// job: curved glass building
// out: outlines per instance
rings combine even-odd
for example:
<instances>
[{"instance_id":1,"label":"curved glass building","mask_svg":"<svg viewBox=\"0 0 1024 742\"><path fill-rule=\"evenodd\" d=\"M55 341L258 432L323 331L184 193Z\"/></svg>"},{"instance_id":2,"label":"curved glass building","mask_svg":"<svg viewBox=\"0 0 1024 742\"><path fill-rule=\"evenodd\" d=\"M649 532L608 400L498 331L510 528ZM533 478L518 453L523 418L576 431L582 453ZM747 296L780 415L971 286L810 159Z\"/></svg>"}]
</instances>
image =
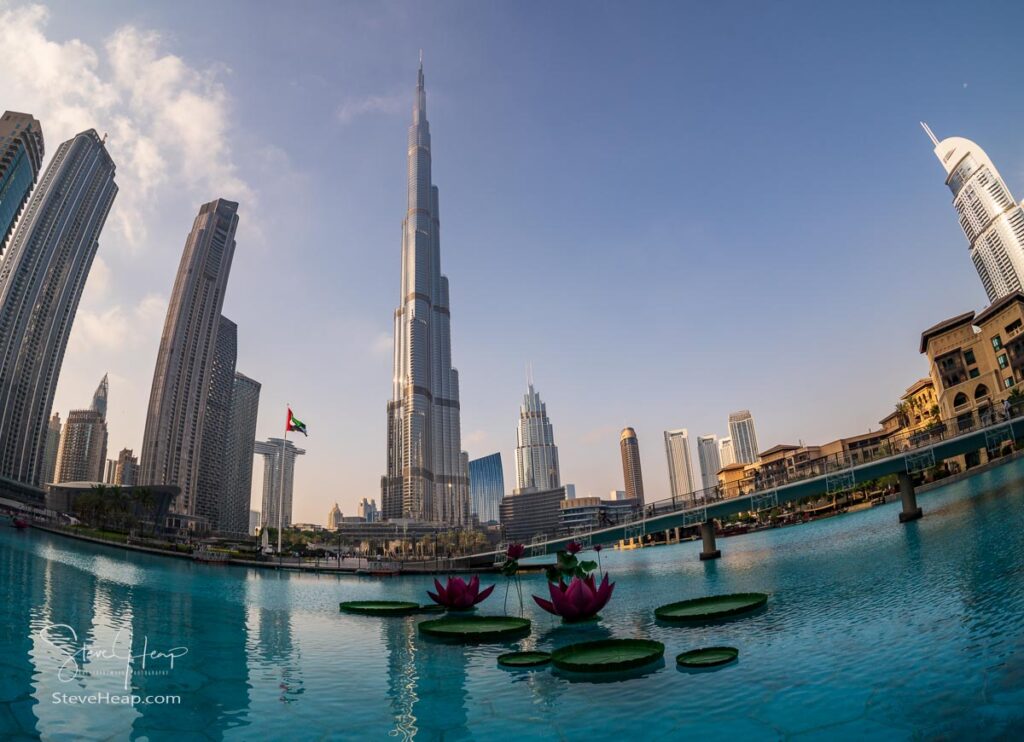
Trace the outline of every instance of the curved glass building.
<instances>
[{"instance_id":1,"label":"curved glass building","mask_svg":"<svg viewBox=\"0 0 1024 742\"><path fill-rule=\"evenodd\" d=\"M44 150L44 143L40 123L29 114L6 111L0 119L0 255L13 230L18 216L27 202L41 167Z\"/></svg>"}]
</instances>

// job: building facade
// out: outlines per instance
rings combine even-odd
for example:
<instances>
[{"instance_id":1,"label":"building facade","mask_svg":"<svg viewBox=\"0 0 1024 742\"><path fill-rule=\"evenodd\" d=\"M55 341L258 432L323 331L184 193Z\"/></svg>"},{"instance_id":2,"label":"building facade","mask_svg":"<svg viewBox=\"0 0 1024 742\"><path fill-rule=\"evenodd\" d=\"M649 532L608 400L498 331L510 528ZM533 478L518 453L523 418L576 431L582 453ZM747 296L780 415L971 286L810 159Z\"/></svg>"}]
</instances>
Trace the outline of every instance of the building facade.
<instances>
[{"instance_id":1,"label":"building facade","mask_svg":"<svg viewBox=\"0 0 1024 742\"><path fill-rule=\"evenodd\" d=\"M663 432L669 476L670 494L674 500L694 492L694 478L688 442L688 429L676 429ZM627 486L626 497L630 498L630 494Z\"/></svg>"},{"instance_id":2,"label":"building facade","mask_svg":"<svg viewBox=\"0 0 1024 742\"><path fill-rule=\"evenodd\" d=\"M729 414L729 428L735 462L747 464L756 462L759 450L753 418L749 410L742 410Z\"/></svg>"},{"instance_id":3,"label":"building facade","mask_svg":"<svg viewBox=\"0 0 1024 742\"><path fill-rule=\"evenodd\" d=\"M948 137L940 142L926 125L922 124L934 146L934 152L946 172L946 184L953 196L953 204L968 242L971 258L991 303L1007 295L1024 289L1024 209L1017 203L989 157L975 142L959 137Z\"/></svg>"},{"instance_id":4,"label":"building facade","mask_svg":"<svg viewBox=\"0 0 1024 742\"><path fill-rule=\"evenodd\" d=\"M717 486L718 480L718 472L722 466L719 451L719 446L716 435L709 435L699 436L697 440L698 456L701 473L701 481L702 489L710 489Z\"/></svg>"},{"instance_id":5,"label":"building facade","mask_svg":"<svg viewBox=\"0 0 1024 742\"><path fill-rule=\"evenodd\" d=\"M56 467L56 462L62 429L61 419L58 413L54 412L48 423L43 458L41 484L46 485L54 482Z\"/></svg>"},{"instance_id":6,"label":"building facade","mask_svg":"<svg viewBox=\"0 0 1024 742\"><path fill-rule=\"evenodd\" d=\"M380 521L380 514L375 499L368 499L364 497L358 505L357 510L357 515L365 522L370 523Z\"/></svg>"},{"instance_id":7,"label":"building facade","mask_svg":"<svg viewBox=\"0 0 1024 742\"><path fill-rule=\"evenodd\" d=\"M204 425L217 350L217 335L221 325L221 312L235 247L234 237L238 222L237 203L219 199L202 205L186 241L170 300L158 352L147 413L141 458L141 484L176 484L182 493L174 508L174 513L196 517Z\"/></svg>"},{"instance_id":8,"label":"building facade","mask_svg":"<svg viewBox=\"0 0 1024 742\"><path fill-rule=\"evenodd\" d=\"M191 514L203 519L211 530L225 533L229 521L234 520L230 517L227 499L231 489L231 473L228 465L229 441L231 434L230 421L237 355L237 324L220 315L217 332L201 434L199 464L199 477L197 482L194 509Z\"/></svg>"},{"instance_id":9,"label":"building facade","mask_svg":"<svg viewBox=\"0 0 1024 742\"><path fill-rule=\"evenodd\" d=\"M306 454L305 450L296 447L292 441L273 437L264 441L254 441L254 454L264 456L264 466L261 518L261 527L278 528L279 522L284 529L291 527L295 463L297 457ZM284 468L282 475L282 461Z\"/></svg>"},{"instance_id":10,"label":"building facade","mask_svg":"<svg viewBox=\"0 0 1024 742\"><path fill-rule=\"evenodd\" d=\"M114 483L120 486L129 487L133 487L138 484L138 459L134 454L132 449L125 448L120 451L116 464L115 469Z\"/></svg>"},{"instance_id":11,"label":"building facade","mask_svg":"<svg viewBox=\"0 0 1024 742\"><path fill-rule=\"evenodd\" d=\"M470 461L468 465L470 485L472 513L480 524L497 523L500 517L500 503L505 494L502 464L499 452Z\"/></svg>"},{"instance_id":12,"label":"building facade","mask_svg":"<svg viewBox=\"0 0 1024 742\"><path fill-rule=\"evenodd\" d=\"M954 421L958 428L967 428L980 422L991 420L993 415L1002 413L1002 402L1010 397L1024 377L1024 292L1015 292L1002 298L977 314L970 312L959 315L936 325L922 333L920 350L929 360L931 380L940 418Z\"/></svg>"},{"instance_id":13,"label":"building facade","mask_svg":"<svg viewBox=\"0 0 1024 742\"><path fill-rule=\"evenodd\" d=\"M560 532L560 504L566 497L565 488L560 487L549 490L534 490L527 492L520 492L503 498L499 507L499 517L505 540L524 543L540 535L555 536Z\"/></svg>"},{"instance_id":14,"label":"building facade","mask_svg":"<svg viewBox=\"0 0 1024 742\"><path fill-rule=\"evenodd\" d=\"M63 427L57 455L54 483L73 482L106 482L105 473L107 442L107 428L105 420L97 410L71 410Z\"/></svg>"},{"instance_id":15,"label":"building facade","mask_svg":"<svg viewBox=\"0 0 1024 742\"><path fill-rule=\"evenodd\" d=\"M727 436L719 440L719 456L721 467L727 466L736 462L733 446L732 438Z\"/></svg>"},{"instance_id":16,"label":"building facade","mask_svg":"<svg viewBox=\"0 0 1024 742\"><path fill-rule=\"evenodd\" d=\"M230 412L228 421L224 489L219 529L227 533L246 533L250 513L255 439L261 384L236 370L233 381Z\"/></svg>"},{"instance_id":17,"label":"building facade","mask_svg":"<svg viewBox=\"0 0 1024 742\"><path fill-rule=\"evenodd\" d=\"M0 119L0 257L2 255L20 214L28 200L40 171L44 154L44 142L40 123L29 114L6 111Z\"/></svg>"},{"instance_id":18,"label":"building facade","mask_svg":"<svg viewBox=\"0 0 1024 742\"><path fill-rule=\"evenodd\" d=\"M341 524L343 516L337 501L328 513L326 521L326 529L332 531L337 530L338 526Z\"/></svg>"},{"instance_id":19,"label":"building facade","mask_svg":"<svg viewBox=\"0 0 1024 742\"><path fill-rule=\"evenodd\" d=\"M90 129L61 144L27 204L0 264L0 476L33 486L41 484L49 415L67 344L84 286L98 247L99 236L117 192L115 166L97 132Z\"/></svg>"},{"instance_id":20,"label":"building facade","mask_svg":"<svg viewBox=\"0 0 1024 742\"><path fill-rule=\"evenodd\" d=\"M645 501L644 496L643 480L637 435L633 428L627 426L620 435L620 446L626 495L628 500L635 500L643 505Z\"/></svg>"},{"instance_id":21,"label":"building facade","mask_svg":"<svg viewBox=\"0 0 1024 742\"><path fill-rule=\"evenodd\" d=\"M382 506L385 519L406 519L462 525L469 520L469 482L462 460L458 371L452 366L449 283L440 266L439 190L432 182L431 145L422 62L418 75L412 122L408 134L408 179L407 208L403 229L400 305L394 312L394 363L392 400L387 405L387 471L382 480Z\"/></svg>"},{"instance_id":22,"label":"building facade","mask_svg":"<svg viewBox=\"0 0 1024 742\"><path fill-rule=\"evenodd\" d=\"M531 380L520 408L520 414L517 432L516 463L516 492L550 491L560 487L560 473L557 447L554 442L553 427L547 414L546 405L535 390Z\"/></svg>"}]
</instances>

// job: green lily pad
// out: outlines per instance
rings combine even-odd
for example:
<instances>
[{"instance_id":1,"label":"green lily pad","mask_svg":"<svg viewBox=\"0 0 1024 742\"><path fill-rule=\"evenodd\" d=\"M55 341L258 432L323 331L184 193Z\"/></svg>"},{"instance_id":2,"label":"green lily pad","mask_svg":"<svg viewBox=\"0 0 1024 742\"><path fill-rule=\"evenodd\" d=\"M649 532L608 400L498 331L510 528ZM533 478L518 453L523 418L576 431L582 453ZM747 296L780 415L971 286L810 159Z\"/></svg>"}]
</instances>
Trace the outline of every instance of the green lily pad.
<instances>
[{"instance_id":1,"label":"green lily pad","mask_svg":"<svg viewBox=\"0 0 1024 742\"><path fill-rule=\"evenodd\" d=\"M557 650L552 655L552 661L557 669L588 673L617 672L642 667L664 656L664 643L648 640L622 639L610 639L601 641L587 642L567 646Z\"/></svg>"},{"instance_id":2,"label":"green lily pad","mask_svg":"<svg viewBox=\"0 0 1024 742\"><path fill-rule=\"evenodd\" d=\"M444 605L437 604L424 604L419 607L418 613L443 613L447 610Z\"/></svg>"},{"instance_id":3,"label":"green lily pad","mask_svg":"<svg viewBox=\"0 0 1024 742\"><path fill-rule=\"evenodd\" d=\"M529 619L505 616L449 615L444 618L424 621L419 624L420 633L437 638L466 642L480 642L503 641L529 635L531 624Z\"/></svg>"},{"instance_id":4,"label":"green lily pad","mask_svg":"<svg viewBox=\"0 0 1024 742\"><path fill-rule=\"evenodd\" d=\"M738 615L752 611L765 605L769 595L762 593L738 593L724 595L703 597L669 604L659 607L655 611L655 617L663 621L679 623L701 622Z\"/></svg>"},{"instance_id":5,"label":"green lily pad","mask_svg":"<svg viewBox=\"0 0 1024 742\"><path fill-rule=\"evenodd\" d=\"M738 649L732 647L718 646L693 650L679 654L676 659L677 663L682 666L696 668L712 667L729 663L737 659L739 653Z\"/></svg>"},{"instance_id":6,"label":"green lily pad","mask_svg":"<svg viewBox=\"0 0 1024 742\"><path fill-rule=\"evenodd\" d=\"M499 665L512 668L528 668L542 666L551 662L551 653L540 651L524 651L522 652L513 652L500 655L497 659Z\"/></svg>"},{"instance_id":7,"label":"green lily pad","mask_svg":"<svg viewBox=\"0 0 1024 742\"><path fill-rule=\"evenodd\" d=\"M364 615L385 616L401 616L408 615L420 611L420 604L413 602L379 600L375 601L368 600L364 601L356 601L340 602L339 607L342 612Z\"/></svg>"}]
</instances>

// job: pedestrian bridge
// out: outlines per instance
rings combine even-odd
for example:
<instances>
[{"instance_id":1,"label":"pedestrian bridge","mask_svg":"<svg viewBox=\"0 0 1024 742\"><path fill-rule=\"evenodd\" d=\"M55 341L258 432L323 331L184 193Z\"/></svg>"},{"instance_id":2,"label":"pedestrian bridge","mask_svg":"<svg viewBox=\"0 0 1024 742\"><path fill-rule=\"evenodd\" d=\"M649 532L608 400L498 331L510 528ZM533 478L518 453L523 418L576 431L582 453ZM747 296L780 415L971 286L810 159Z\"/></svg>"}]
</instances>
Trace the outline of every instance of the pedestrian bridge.
<instances>
[{"instance_id":1,"label":"pedestrian bridge","mask_svg":"<svg viewBox=\"0 0 1024 742\"><path fill-rule=\"evenodd\" d=\"M784 482L749 482L751 491L731 497L724 496L717 487L680 498L650 503L632 518L610 525L580 530L555 537L540 537L526 545L526 557L553 554L575 540L586 548L598 544L607 545L675 528L701 526L704 543L701 559L717 557L712 522L740 512L768 510L788 502L838 493L885 476L898 475L903 503L901 522L920 517L912 484L912 475L933 467L944 460L982 450L990 451L990 458L996 456L1001 448L1024 438L1024 417L980 420L969 414L954 421L941 422L926 430L899 437L877 451L875 458L865 461L863 452L857 454L858 462L845 453L813 460L797 476L787 475ZM496 561L504 560L504 550L472 556L472 562L478 564L486 558Z\"/></svg>"}]
</instances>

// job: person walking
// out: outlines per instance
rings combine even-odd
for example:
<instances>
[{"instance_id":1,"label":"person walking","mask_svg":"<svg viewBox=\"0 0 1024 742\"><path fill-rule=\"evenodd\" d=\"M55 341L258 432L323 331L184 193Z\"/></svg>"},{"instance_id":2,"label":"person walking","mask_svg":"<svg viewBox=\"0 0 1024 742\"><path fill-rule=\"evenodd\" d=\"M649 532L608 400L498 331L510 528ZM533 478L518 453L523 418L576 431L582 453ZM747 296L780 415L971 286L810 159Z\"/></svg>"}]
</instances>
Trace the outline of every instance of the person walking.
<instances>
[{"instance_id":1,"label":"person walking","mask_svg":"<svg viewBox=\"0 0 1024 742\"><path fill-rule=\"evenodd\" d=\"M1003 410L1005 418L1008 420L1011 418L1011 404L1008 398L1003 400Z\"/></svg>"}]
</instances>

